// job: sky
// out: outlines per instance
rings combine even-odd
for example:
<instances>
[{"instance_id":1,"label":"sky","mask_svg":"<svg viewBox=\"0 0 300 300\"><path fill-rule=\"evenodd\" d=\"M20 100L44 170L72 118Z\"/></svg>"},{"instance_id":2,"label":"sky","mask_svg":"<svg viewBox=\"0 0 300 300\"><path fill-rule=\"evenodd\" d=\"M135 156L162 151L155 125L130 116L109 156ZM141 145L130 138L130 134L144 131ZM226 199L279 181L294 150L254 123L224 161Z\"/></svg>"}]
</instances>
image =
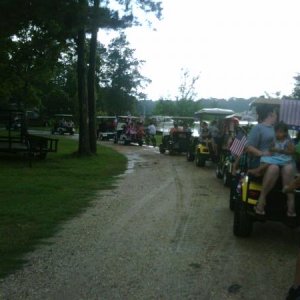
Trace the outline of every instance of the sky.
<instances>
[{"instance_id":1,"label":"sky","mask_svg":"<svg viewBox=\"0 0 300 300\"><path fill-rule=\"evenodd\" d=\"M163 5L163 17L161 21L154 21L151 29L147 25L126 30L126 34L132 48L136 49L135 56L139 59L146 61L141 69L141 73L153 81L143 92L147 94L147 99L154 100L161 98L175 99L177 95L182 76L181 69L187 69L192 76L201 75L195 87L197 98L224 98L237 97L248 98L268 94L272 96L278 91L283 95L291 95L294 84L294 76L300 72L300 0L162 0ZM98 39L106 38L111 34L107 34Z\"/></svg>"}]
</instances>

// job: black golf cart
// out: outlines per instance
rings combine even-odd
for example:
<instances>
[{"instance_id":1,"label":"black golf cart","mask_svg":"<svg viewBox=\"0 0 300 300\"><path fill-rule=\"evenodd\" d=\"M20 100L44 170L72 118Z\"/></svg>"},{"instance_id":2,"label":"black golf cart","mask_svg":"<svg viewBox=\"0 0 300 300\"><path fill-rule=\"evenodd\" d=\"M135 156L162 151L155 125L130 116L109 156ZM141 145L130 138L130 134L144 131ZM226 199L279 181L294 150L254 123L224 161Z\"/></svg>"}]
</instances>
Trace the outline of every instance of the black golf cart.
<instances>
[{"instance_id":1,"label":"black golf cart","mask_svg":"<svg viewBox=\"0 0 300 300\"><path fill-rule=\"evenodd\" d=\"M162 142L159 146L159 150L163 155L167 150L171 156L176 153L180 154L188 152L190 141L192 133L191 125L195 119L191 117L171 117L174 121L173 127L169 129L168 133L163 135Z\"/></svg>"}]
</instances>

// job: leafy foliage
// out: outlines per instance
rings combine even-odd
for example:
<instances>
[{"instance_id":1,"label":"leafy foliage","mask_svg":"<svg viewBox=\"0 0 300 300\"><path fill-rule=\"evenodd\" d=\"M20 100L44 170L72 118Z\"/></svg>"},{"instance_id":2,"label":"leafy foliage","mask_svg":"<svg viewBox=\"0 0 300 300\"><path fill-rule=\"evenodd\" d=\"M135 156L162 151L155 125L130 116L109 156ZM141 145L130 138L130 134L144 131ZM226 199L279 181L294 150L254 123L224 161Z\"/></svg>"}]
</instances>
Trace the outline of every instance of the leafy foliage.
<instances>
[{"instance_id":1,"label":"leafy foliage","mask_svg":"<svg viewBox=\"0 0 300 300\"><path fill-rule=\"evenodd\" d=\"M295 76L294 77L295 82L294 87L293 93L292 95L294 99L300 99L300 75L299 73Z\"/></svg>"}]
</instances>

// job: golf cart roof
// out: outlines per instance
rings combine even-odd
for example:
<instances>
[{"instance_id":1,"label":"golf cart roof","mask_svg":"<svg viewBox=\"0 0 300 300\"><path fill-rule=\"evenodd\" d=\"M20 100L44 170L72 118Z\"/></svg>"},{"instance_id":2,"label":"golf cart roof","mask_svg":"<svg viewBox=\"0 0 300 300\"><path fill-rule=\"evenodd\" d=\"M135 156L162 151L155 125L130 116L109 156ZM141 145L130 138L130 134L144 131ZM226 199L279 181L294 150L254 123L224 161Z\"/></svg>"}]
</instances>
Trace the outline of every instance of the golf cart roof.
<instances>
[{"instance_id":1,"label":"golf cart roof","mask_svg":"<svg viewBox=\"0 0 300 300\"><path fill-rule=\"evenodd\" d=\"M171 119L176 120L193 120L196 118L192 117L182 116L183 117L179 116L172 116Z\"/></svg>"},{"instance_id":2,"label":"golf cart roof","mask_svg":"<svg viewBox=\"0 0 300 300\"><path fill-rule=\"evenodd\" d=\"M281 99L274 98L276 99L268 98L269 99L263 98L259 98L250 103L250 107L251 107L262 104L266 104L270 105L279 106L281 103Z\"/></svg>"},{"instance_id":3,"label":"golf cart roof","mask_svg":"<svg viewBox=\"0 0 300 300\"><path fill-rule=\"evenodd\" d=\"M211 108L205 108L200 110L196 112L195 111L195 116L198 117L202 116L203 115L208 115L217 117L218 116L223 117L234 114L234 111L229 109Z\"/></svg>"},{"instance_id":4,"label":"golf cart roof","mask_svg":"<svg viewBox=\"0 0 300 300\"><path fill-rule=\"evenodd\" d=\"M96 116L97 119L116 119L116 116Z\"/></svg>"},{"instance_id":5,"label":"golf cart roof","mask_svg":"<svg viewBox=\"0 0 300 300\"><path fill-rule=\"evenodd\" d=\"M135 119L140 119L140 117L130 116L119 116L116 118L129 119L134 119L137 120Z\"/></svg>"},{"instance_id":6,"label":"golf cart roof","mask_svg":"<svg viewBox=\"0 0 300 300\"><path fill-rule=\"evenodd\" d=\"M256 121L252 121L240 120L239 122L239 126L242 126L240 127L245 126L249 126L258 124L258 122Z\"/></svg>"},{"instance_id":7,"label":"golf cart roof","mask_svg":"<svg viewBox=\"0 0 300 300\"><path fill-rule=\"evenodd\" d=\"M73 115L71 114L55 114L54 117L73 117Z\"/></svg>"}]
</instances>

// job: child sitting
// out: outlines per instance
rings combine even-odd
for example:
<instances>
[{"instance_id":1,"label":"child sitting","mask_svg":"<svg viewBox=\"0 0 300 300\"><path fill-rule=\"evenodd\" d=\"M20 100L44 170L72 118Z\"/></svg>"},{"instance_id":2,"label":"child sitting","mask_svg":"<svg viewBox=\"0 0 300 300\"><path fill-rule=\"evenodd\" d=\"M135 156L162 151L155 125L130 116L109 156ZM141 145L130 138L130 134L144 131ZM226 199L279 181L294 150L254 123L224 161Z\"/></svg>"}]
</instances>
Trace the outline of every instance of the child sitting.
<instances>
[{"instance_id":1,"label":"child sitting","mask_svg":"<svg viewBox=\"0 0 300 300\"><path fill-rule=\"evenodd\" d=\"M276 139L273 147L269 150L271 155L262 156L260 160L261 164L258 168L248 170L248 174L250 174L258 177L263 175L269 165L275 165L282 166L293 163L293 159L292 155L295 153L295 149L294 144L288 136L288 129L287 125L281 122L275 125L275 131Z\"/></svg>"}]
</instances>

